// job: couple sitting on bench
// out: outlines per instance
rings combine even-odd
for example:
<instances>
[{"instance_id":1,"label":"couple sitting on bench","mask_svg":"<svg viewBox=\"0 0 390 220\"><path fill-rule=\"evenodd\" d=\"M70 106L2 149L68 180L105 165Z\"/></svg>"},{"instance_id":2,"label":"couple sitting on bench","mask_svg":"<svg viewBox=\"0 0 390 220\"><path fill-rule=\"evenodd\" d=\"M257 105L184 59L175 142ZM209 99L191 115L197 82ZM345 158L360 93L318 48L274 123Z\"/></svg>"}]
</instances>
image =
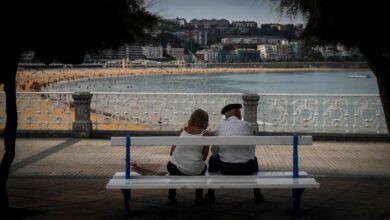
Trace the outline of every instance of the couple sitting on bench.
<instances>
[{"instance_id":1,"label":"couple sitting on bench","mask_svg":"<svg viewBox=\"0 0 390 220\"><path fill-rule=\"evenodd\" d=\"M255 145L244 145L242 146L212 146L211 150L212 154L208 162L209 166L209 172L220 172L225 175L250 175L254 172L259 172L257 159L255 156ZM204 162L207 158L210 146L172 146L170 154L172 160L167 164L167 169L170 175L204 175L208 167ZM215 129L215 136L251 136L255 135L255 131L245 122L241 120L241 104L229 104L222 109L221 113L225 115L225 120ZM188 126L178 132L178 136L186 137L187 136L210 136L207 130L208 124L208 113L201 109L197 109L192 114L188 122ZM176 189L169 189L169 203L176 203ZM259 189L254 189L254 194L255 202L261 202L264 200ZM196 203L202 203L203 189L196 189ZM206 197L208 202L215 202L214 190L209 189Z\"/></svg>"}]
</instances>

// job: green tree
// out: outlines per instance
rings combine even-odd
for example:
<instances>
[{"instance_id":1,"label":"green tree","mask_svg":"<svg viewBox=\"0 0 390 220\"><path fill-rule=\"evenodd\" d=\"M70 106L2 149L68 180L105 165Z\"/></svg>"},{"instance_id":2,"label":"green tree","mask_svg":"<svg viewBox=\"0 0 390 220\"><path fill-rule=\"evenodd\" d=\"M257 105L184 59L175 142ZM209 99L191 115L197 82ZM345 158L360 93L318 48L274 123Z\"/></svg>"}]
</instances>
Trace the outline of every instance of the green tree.
<instances>
[{"instance_id":1,"label":"green tree","mask_svg":"<svg viewBox=\"0 0 390 220\"><path fill-rule=\"evenodd\" d=\"M260 34L266 36L279 36L281 35L279 30L275 27L271 27L268 23L268 25L266 24L262 24L260 30Z\"/></svg>"},{"instance_id":2,"label":"green tree","mask_svg":"<svg viewBox=\"0 0 390 220\"><path fill-rule=\"evenodd\" d=\"M320 61L324 61L325 59L321 53L317 51L313 50L311 50L308 56L307 60L313 62Z\"/></svg>"},{"instance_id":3,"label":"green tree","mask_svg":"<svg viewBox=\"0 0 390 220\"><path fill-rule=\"evenodd\" d=\"M349 1L327 0L270 0L277 3L280 10L290 15L302 14L307 23L303 35L307 38L314 38L322 44L333 43L340 43L350 47L357 47L364 56L367 61L369 66L375 75L377 80L380 95L385 114L387 127L390 128L390 93L389 89L390 81L390 32L387 30L390 26L390 14L388 10L388 1L373 1L361 0Z\"/></svg>"},{"instance_id":4,"label":"green tree","mask_svg":"<svg viewBox=\"0 0 390 220\"><path fill-rule=\"evenodd\" d=\"M82 63L86 52L97 49L110 47L114 48L123 43L130 43L143 36L147 27L152 27L159 19L146 11L142 0L22 0L2 1L2 12L0 16L2 31L2 54L6 56L1 60L2 71L0 75L0 81L4 86L4 90L6 94L6 110L7 120L4 135L5 152L0 165L0 212L2 217L11 212L7 192L7 181L11 165L15 156L15 141L17 125L17 113L15 79L19 59L22 51L30 50L35 52L36 56L47 64L55 60L65 63Z\"/></svg>"}]
</instances>

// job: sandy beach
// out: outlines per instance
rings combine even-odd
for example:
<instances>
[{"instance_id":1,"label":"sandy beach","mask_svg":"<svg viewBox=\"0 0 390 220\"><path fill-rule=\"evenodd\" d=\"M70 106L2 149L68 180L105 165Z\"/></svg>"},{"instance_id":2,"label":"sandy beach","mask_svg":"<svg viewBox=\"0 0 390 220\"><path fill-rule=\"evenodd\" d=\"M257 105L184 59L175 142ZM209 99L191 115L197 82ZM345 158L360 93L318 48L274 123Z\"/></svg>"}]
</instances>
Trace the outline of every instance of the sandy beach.
<instances>
[{"instance_id":1,"label":"sandy beach","mask_svg":"<svg viewBox=\"0 0 390 220\"><path fill-rule=\"evenodd\" d=\"M302 72L325 71L338 71L346 69L328 68L164 68L132 69L128 68L124 69L120 68L98 68L94 69L64 69L24 70L18 70L16 81L17 91L41 91L42 89L60 81L107 77L134 75L175 74L191 74L198 73L196 74L209 73L225 73L248 72L293 72L297 71Z\"/></svg>"}]
</instances>

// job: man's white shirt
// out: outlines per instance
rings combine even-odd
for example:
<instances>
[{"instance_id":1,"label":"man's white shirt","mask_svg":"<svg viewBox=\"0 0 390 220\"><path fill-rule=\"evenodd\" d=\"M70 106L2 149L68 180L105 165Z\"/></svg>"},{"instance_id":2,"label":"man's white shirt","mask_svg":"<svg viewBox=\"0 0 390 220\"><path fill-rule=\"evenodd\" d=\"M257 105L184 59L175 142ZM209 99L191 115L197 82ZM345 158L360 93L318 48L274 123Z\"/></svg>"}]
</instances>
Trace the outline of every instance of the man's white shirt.
<instances>
[{"instance_id":1,"label":"man's white shirt","mask_svg":"<svg viewBox=\"0 0 390 220\"><path fill-rule=\"evenodd\" d=\"M254 159L255 155L255 146L253 145L231 146L227 145L222 145L218 146L212 146L212 153L218 153L221 160L228 163L244 163L252 159ZM215 130L215 136L253 136L254 132L250 125L234 116L230 116L227 120L223 121Z\"/></svg>"}]
</instances>

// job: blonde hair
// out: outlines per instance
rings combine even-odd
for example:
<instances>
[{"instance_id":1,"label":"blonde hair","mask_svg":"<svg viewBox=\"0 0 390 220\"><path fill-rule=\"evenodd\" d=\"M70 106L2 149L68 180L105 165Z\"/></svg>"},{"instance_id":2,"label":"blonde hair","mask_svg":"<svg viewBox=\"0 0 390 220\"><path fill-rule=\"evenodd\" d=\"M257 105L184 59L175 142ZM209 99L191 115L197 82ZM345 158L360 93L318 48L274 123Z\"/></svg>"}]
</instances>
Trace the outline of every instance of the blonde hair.
<instances>
[{"instance_id":1,"label":"blonde hair","mask_svg":"<svg viewBox=\"0 0 390 220\"><path fill-rule=\"evenodd\" d=\"M191 115L191 116L188 122L188 126L195 126L203 128L207 127L208 123L208 113L202 109L196 109Z\"/></svg>"}]
</instances>

